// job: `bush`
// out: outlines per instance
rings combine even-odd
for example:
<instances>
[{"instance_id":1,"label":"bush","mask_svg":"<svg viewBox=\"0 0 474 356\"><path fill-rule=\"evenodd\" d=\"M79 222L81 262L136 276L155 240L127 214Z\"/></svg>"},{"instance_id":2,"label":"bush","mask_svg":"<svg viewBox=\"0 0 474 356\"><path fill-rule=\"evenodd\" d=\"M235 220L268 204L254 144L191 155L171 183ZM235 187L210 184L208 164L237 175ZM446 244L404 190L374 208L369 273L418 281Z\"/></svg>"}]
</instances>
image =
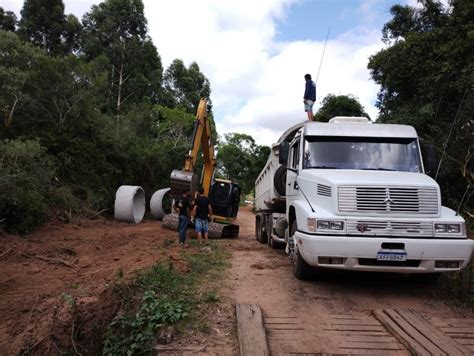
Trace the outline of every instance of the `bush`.
<instances>
[{"instance_id":1,"label":"bush","mask_svg":"<svg viewBox=\"0 0 474 356\"><path fill-rule=\"evenodd\" d=\"M0 143L0 228L12 233L29 233L33 227L45 221L47 217L48 204L51 188L51 184L55 171L52 162L45 149L37 141L16 139L18 140L6 140Z\"/></svg>"}]
</instances>

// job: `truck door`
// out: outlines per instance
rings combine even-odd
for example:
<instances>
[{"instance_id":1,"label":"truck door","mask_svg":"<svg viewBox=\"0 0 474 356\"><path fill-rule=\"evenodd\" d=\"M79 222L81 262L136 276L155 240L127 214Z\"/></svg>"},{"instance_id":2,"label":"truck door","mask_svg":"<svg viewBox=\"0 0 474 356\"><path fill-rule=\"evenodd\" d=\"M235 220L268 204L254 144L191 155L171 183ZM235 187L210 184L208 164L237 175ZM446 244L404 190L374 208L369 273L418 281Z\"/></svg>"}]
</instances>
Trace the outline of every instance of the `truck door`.
<instances>
[{"instance_id":1,"label":"truck door","mask_svg":"<svg viewBox=\"0 0 474 356\"><path fill-rule=\"evenodd\" d=\"M286 191L287 203L295 198L295 196L299 194L298 186L296 180L298 174L300 158L300 138L298 137L293 140L290 146L289 155L288 167L294 170L287 170L287 182Z\"/></svg>"}]
</instances>

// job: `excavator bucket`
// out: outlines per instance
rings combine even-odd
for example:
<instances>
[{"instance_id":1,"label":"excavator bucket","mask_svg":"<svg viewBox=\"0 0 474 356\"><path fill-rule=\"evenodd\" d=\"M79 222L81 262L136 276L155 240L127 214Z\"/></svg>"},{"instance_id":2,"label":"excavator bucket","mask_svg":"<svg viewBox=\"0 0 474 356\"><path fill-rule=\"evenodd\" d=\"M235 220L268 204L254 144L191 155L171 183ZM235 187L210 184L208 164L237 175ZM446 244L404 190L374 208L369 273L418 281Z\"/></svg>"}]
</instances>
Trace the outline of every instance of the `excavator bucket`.
<instances>
[{"instance_id":1,"label":"excavator bucket","mask_svg":"<svg viewBox=\"0 0 474 356\"><path fill-rule=\"evenodd\" d=\"M171 194L172 198L176 198L181 197L184 191L189 191L190 193L194 193L197 187L198 177L195 173L182 170L173 170L171 174L170 181Z\"/></svg>"},{"instance_id":2,"label":"excavator bucket","mask_svg":"<svg viewBox=\"0 0 474 356\"><path fill-rule=\"evenodd\" d=\"M239 233L239 226L234 224L229 224L213 222L210 222L208 235L210 239L232 238L236 238ZM168 214L164 216L162 222L162 226L168 229L178 231L179 216L176 214Z\"/></svg>"}]
</instances>

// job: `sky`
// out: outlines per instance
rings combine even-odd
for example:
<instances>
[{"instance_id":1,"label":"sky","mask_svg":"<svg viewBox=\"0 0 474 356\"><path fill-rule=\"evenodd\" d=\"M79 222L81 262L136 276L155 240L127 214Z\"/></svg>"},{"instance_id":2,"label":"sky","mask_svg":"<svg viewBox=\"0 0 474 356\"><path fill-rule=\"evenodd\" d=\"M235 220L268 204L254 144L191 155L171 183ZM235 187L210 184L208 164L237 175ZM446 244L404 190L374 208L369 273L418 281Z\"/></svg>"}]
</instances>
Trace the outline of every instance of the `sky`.
<instances>
[{"instance_id":1,"label":"sky","mask_svg":"<svg viewBox=\"0 0 474 356\"><path fill-rule=\"evenodd\" d=\"M306 119L306 115L303 108L304 74L310 73L317 83L317 97L315 111L320 107L322 99L328 94L345 95L350 94L356 96L372 119L376 119L378 112L375 106L376 98L379 88L371 79L367 66L369 57L384 47L381 41L381 28L390 18L390 7L396 3L416 5L417 0L186 0L143 0L150 34L166 68L174 59L181 58L187 66L195 60L211 83L213 109L219 135L235 132L250 134L259 145L272 145L285 129ZM80 19L98 0L64 0L66 14L72 13ZM15 11L19 17L23 0L0 0L0 5L6 10ZM328 30L329 35L319 75L318 71Z\"/></svg>"}]
</instances>

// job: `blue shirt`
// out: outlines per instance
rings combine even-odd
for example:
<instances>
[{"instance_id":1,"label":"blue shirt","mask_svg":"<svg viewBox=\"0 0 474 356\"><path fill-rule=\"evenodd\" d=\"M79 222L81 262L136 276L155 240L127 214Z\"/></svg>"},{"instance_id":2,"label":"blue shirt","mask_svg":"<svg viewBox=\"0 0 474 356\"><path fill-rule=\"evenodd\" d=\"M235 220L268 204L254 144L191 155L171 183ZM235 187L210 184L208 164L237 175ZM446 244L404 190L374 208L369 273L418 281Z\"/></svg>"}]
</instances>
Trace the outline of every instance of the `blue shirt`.
<instances>
[{"instance_id":1,"label":"blue shirt","mask_svg":"<svg viewBox=\"0 0 474 356\"><path fill-rule=\"evenodd\" d=\"M316 86L313 80L306 80L305 90L304 97L305 100L310 100L314 102L316 99Z\"/></svg>"}]
</instances>

